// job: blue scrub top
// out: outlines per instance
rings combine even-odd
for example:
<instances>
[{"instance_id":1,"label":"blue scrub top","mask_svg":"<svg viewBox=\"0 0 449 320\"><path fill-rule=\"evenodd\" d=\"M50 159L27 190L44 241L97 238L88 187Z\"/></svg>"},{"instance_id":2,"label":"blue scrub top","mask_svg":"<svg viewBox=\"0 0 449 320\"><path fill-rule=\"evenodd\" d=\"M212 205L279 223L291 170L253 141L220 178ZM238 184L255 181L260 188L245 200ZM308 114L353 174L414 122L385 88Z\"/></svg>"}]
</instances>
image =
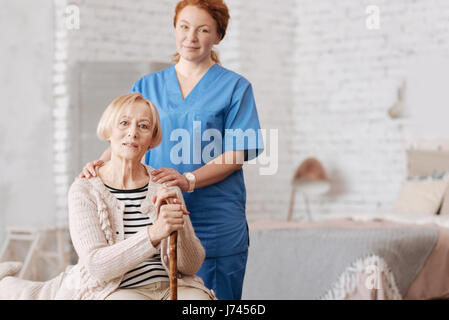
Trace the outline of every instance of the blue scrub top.
<instances>
[{"instance_id":1,"label":"blue scrub top","mask_svg":"<svg viewBox=\"0 0 449 320\"><path fill-rule=\"evenodd\" d=\"M247 161L257 157L264 149L256 107L251 84L243 77L215 63L201 79L184 100L182 96L174 65L160 71L146 75L134 83L131 92L138 92L155 105L159 113L162 129L162 144L146 153L145 163L154 168L173 168L181 173L194 171L224 152L231 150L248 150ZM218 183L197 189L191 193L183 193L193 226L206 251L207 258L232 255L246 251L249 243L247 223L245 214L246 194L243 172L241 168Z\"/></svg>"}]
</instances>

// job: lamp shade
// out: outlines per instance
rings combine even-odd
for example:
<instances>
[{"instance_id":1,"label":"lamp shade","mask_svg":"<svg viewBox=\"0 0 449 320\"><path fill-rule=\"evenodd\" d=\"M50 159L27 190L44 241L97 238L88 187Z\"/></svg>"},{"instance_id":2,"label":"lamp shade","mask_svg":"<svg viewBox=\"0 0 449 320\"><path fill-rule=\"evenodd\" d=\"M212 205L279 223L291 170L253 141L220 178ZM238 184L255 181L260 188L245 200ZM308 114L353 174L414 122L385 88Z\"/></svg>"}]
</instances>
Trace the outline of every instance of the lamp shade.
<instances>
[{"instance_id":1,"label":"lamp shade","mask_svg":"<svg viewBox=\"0 0 449 320\"><path fill-rule=\"evenodd\" d=\"M323 166L316 158L308 158L302 162L296 171L292 181L292 185L297 188L306 193L311 194L322 194L328 191L330 187L329 181Z\"/></svg>"}]
</instances>

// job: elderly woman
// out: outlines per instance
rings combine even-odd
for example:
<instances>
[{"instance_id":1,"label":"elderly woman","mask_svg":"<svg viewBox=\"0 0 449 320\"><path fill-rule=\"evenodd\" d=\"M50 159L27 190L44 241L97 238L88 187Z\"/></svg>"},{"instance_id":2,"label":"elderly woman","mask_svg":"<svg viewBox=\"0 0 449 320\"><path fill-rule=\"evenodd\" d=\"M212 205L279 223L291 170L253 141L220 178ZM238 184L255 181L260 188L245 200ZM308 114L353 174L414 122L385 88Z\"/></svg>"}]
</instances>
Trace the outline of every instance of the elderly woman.
<instances>
[{"instance_id":1,"label":"elderly woman","mask_svg":"<svg viewBox=\"0 0 449 320\"><path fill-rule=\"evenodd\" d=\"M161 144L161 128L158 113L154 105L137 92L118 97L107 107L99 123L97 132L99 137L110 142L111 160L97 170L96 179L76 179L69 190L69 224L72 241L79 258L79 262L48 282L34 282L13 277L20 270L20 264L10 262L0 264L0 299L165 299L169 298L168 257L167 237L174 231L178 231L178 299L215 299L214 293L205 287L201 278L194 276L203 263L205 251L195 234L179 187L167 187L152 180L152 168L141 163L142 158L148 150ZM162 204L169 198L174 199L174 204Z\"/></svg>"}]
</instances>

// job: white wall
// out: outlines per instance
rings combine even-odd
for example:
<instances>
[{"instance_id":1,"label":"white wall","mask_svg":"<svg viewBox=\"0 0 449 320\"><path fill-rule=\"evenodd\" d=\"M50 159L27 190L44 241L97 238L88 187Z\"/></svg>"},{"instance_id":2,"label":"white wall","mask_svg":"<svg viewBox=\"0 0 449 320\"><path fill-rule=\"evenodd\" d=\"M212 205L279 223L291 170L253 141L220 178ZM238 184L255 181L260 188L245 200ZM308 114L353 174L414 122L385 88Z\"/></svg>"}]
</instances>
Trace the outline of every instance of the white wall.
<instances>
[{"instance_id":1,"label":"white wall","mask_svg":"<svg viewBox=\"0 0 449 320\"><path fill-rule=\"evenodd\" d=\"M396 1L338 1L324 0L319 2L310 0L298 0L296 14L298 23L294 45L296 49L295 60L296 64L294 84L295 106L293 111L296 143L292 144L294 161L298 163L308 156L316 156L323 162L332 182L332 189L326 197L311 202L312 212L361 211L388 210L398 193L401 182L406 173L405 147L422 139L425 131L415 135L413 124L422 122L417 113L409 119L392 121L387 115L387 110L396 100L396 92L404 79L415 86L408 94L408 104L417 106L416 95L416 76L430 88L441 85L431 72L422 73L436 57L446 57L445 69L449 55L449 4L446 0L424 1L400 0ZM418 108L434 110L428 124L441 127L440 134L430 146L449 137L447 125L437 119L446 113L447 101L439 99L439 106L418 102ZM366 26L367 14L365 10L368 5L377 5L380 10L380 30L369 30ZM420 96L432 104L430 90L423 89ZM297 215L301 212L299 197Z\"/></svg>"},{"instance_id":2,"label":"white wall","mask_svg":"<svg viewBox=\"0 0 449 320\"><path fill-rule=\"evenodd\" d=\"M53 57L53 9L51 0L20 0L16 1L3 1L0 13L0 106L2 114L0 120L0 244L5 237L5 225L45 225L53 223L55 215L54 206L53 164L52 131L52 94L51 81Z\"/></svg>"},{"instance_id":3,"label":"white wall","mask_svg":"<svg viewBox=\"0 0 449 320\"><path fill-rule=\"evenodd\" d=\"M295 27L297 21L295 15L296 2L292 0L274 1L228 1L232 23L238 22L238 28L229 31L229 39L238 39L238 46L229 50L224 44L223 51L231 50L238 53L238 63L235 70L250 80L253 86L261 127L267 130L267 137L264 142L267 155L271 156L274 152L274 143L278 143L277 172L272 175L259 175L260 169L267 166L262 164L256 165L247 164L244 168L247 191L247 215L249 219L281 219L287 217L288 205L290 192L289 184L294 166L291 155L292 146L295 142L293 113L294 105L294 99L292 85L294 79ZM269 139L269 130L277 130L278 141Z\"/></svg>"}]
</instances>

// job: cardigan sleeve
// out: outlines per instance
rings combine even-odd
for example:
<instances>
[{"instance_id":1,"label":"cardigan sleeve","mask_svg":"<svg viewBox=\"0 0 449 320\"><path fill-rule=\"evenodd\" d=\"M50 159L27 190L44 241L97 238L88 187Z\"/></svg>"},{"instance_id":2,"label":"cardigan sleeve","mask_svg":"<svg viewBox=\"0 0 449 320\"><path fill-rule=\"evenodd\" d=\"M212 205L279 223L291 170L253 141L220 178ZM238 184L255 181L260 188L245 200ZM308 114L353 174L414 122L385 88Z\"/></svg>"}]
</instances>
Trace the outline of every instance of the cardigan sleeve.
<instances>
[{"instance_id":1,"label":"cardigan sleeve","mask_svg":"<svg viewBox=\"0 0 449 320\"><path fill-rule=\"evenodd\" d=\"M205 251L200 241L196 236L192 225L189 217L185 217L184 229L178 232L178 268L180 272L186 275L192 275L196 274L201 267L205 257Z\"/></svg>"},{"instance_id":2,"label":"cardigan sleeve","mask_svg":"<svg viewBox=\"0 0 449 320\"><path fill-rule=\"evenodd\" d=\"M69 229L74 248L79 257L80 262L84 265L90 274L99 281L104 283L121 276L132 268L151 256L158 253L159 250L153 247L151 243L147 228L139 232L127 239L114 244L108 243L105 233L108 227L109 219L106 218L106 226L102 226L100 222L99 211L99 206L101 206L90 191L88 184L80 179L74 182L69 191L68 201L69 213ZM106 208L102 212L107 214Z\"/></svg>"}]
</instances>

